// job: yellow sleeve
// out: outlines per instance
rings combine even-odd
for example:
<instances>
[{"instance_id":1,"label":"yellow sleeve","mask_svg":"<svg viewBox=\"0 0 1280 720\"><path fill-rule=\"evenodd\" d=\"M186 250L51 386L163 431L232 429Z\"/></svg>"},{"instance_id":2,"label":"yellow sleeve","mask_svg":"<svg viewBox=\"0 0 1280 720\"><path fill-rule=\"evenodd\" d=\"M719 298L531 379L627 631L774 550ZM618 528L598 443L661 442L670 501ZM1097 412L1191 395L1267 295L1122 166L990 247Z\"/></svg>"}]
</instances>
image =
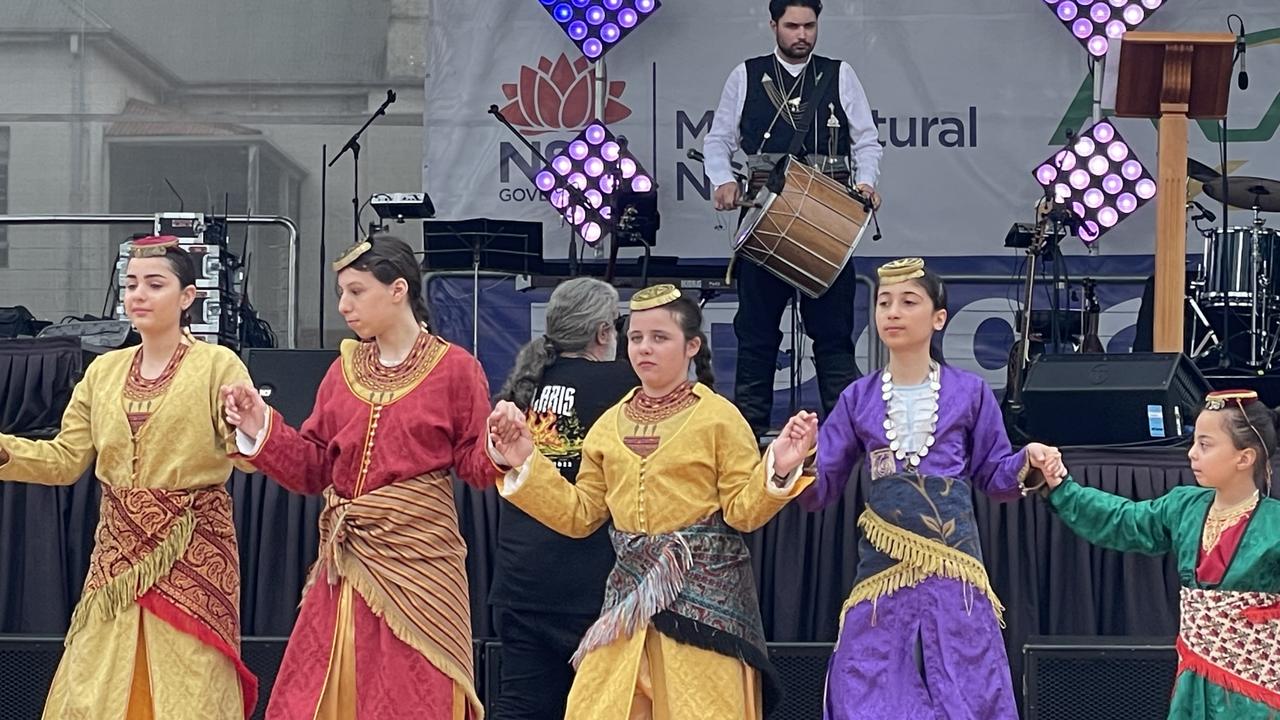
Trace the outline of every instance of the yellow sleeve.
<instances>
[{"instance_id":1,"label":"yellow sleeve","mask_svg":"<svg viewBox=\"0 0 1280 720\"><path fill-rule=\"evenodd\" d=\"M513 469L499 485L501 494L522 510L548 527L564 535L575 538L588 537L608 519L609 513L605 499L607 487L603 472L603 455L600 442L595 441L595 428L605 424L606 415L589 431L584 443L576 484L568 482L559 473L553 462L535 450L524 469Z\"/></svg>"},{"instance_id":2,"label":"yellow sleeve","mask_svg":"<svg viewBox=\"0 0 1280 720\"><path fill-rule=\"evenodd\" d=\"M96 457L91 428L92 386L97 373L91 364L84 377L74 388L71 399L63 415L59 434L52 440L36 441L0 434L0 480L47 485L72 485L81 477Z\"/></svg>"},{"instance_id":3,"label":"yellow sleeve","mask_svg":"<svg viewBox=\"0 0 1280 720\"><path fill-rule=\"evenodd\" d=\"M752 532L766 523L792 499L800 494L814 479L811 468L804 470L802 475L784 491L767 487L773 473L769 457L762 457L756 439L744 418L734 408L726 408L724 421L717 423L715 450L716 456L718 494L726 523L742 532Z\"/></svg>"},{"instance_id":4,"label":"yellow sleeve","mask_svg":"<svg viewBox=\"0 0 1280 720\"><path fill-rule=\"evenodd\" d=\"M222 386L242 381L251 382L250 376L242 361L230 350L220 350L214 356L211 377L210 397L211 419L216 434L219 451L233 458L238 458L239 454L236 441L235 428L226 423L221 390ZM256 468L246 459L236 459L232 461L236 468L246 473L256 473Z\"/></svg>"}]
</instances>

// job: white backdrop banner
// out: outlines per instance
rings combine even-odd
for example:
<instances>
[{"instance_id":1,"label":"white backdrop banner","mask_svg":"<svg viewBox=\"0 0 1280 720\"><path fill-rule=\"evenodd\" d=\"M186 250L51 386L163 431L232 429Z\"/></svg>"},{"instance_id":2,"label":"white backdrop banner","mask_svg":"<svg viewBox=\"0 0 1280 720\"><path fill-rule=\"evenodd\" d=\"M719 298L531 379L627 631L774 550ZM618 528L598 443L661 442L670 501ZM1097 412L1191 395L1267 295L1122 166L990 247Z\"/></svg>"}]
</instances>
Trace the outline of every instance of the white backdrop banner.
<instances>
[{"instance_id":1,"label":"white backdrop banner","mask_svg":"<svg viewBox=\"0 0 1280 720\"><path fill-rule=\"evenodd\" d=\"M859 247L858 256L1009 256L1001 242L1012 222L1029 220L1039 191L1030 172L1064 142L1065 128L1078 129L1089 121L1092 87L1086 53L1040 0L829 0L821 17L817 52L851 62L867 90L885 146L881 180L883 241ZM593 69L536 0L436 0L428 25L424 184L444 220L480 217L545 221L546 258L565 258L568 232L530 180L540 167L528 150L486 111L494 104L544 153L556 153L588 123L595 107ZM603 118L613 132L627 136L631 148L658 181L662 224L657 253L685 257L726 256L737 214L718 217L708 202L710 188L699 164L686 158L688 148L700 148L727 73L745 58L770 52L773 42L765 0L669 0L606 56L608 84ZM1145 23L1143 30L1224 31L1226 14L1236 12L1247 20L1251 88L1230 94L1229 169L1242 174L1280 177L1280 143L1273 141L1280 119L1280 4L1274 0L1170 0ZM1151 253L1155 208L1152 202L1101 239L1103 257ZM1142 161L1154 169L1156 134L1152 121L1129 119L1116 124ZM1192 125L1190 155L1210 166L1220 167L1215 122ZM1247 214L1237 211L1231 221L1244 225ZM1083 252L1074 241L1067 252Z\"/></svg>"}]
</instances>

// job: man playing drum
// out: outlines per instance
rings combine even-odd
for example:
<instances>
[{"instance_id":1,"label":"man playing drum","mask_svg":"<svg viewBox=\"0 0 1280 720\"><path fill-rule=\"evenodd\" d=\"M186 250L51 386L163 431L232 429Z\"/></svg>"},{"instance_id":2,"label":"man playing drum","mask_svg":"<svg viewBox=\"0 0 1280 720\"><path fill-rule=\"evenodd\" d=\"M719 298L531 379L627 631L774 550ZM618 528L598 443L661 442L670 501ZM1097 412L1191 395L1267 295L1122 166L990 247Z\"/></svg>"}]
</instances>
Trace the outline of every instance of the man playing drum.
<instances>
[{"instance_id":1,"label":"man playing drum","mask_svg":"<svg viewBox=\"0 0 1280 720\"><path fill-rule=\"evenodd\" d=\"M859 190L876 206L880 205L875 189L882 149L865 92L849 64L814 55L821 0L770 0L769 8L776 40L776 52L739 63L726 81L712 126L704 141L705 171L714 187L714 204L719 211L738 207L742 192L734 177L730 161L740 146L748 156L750 193L765 184L774 165L791 149L795 135L807 127L800 153L806 161L840 182L847 184L851 176ZM777 353L782 340L779 321L794 288L755 263L745 262L738 265L739 306L734 325L739 347L734 401L758 436L769 431ZM851 261L820 298L802 297L801 314L807 334L812 338L819 390L825 414L831 410L843 389L860 374L854 358L853 317L856 278Z\"/></svg>"}]
</instances>

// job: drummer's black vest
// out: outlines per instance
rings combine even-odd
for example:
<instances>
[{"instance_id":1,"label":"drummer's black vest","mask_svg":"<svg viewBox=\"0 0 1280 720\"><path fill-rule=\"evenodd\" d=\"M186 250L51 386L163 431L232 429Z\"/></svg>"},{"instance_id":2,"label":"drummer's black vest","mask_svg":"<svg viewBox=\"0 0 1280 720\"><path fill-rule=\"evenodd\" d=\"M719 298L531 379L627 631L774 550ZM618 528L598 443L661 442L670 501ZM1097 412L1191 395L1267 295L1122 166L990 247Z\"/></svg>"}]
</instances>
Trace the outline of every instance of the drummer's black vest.
<instances>
[{"instance_id":1,"label":"drummer's black vest","mask_svg":"<svg viewBox=\"0 0 1280 720\"><path fill-rule=\"evenodd\" d=\"M776 62L774 53L746 60L747 90L739 126L742 148L747 154L787 152L794 135L793 123L800 126L802 116L809 113L811 125L803 146L803 154L817 154L844 157L850 153L849 121L841 105L839 94L840 62L813 55L802 76L800 88L791 90L798 80ZM815 103L813 97L817 83L816 74L833 73L824 96ZM798 110L794 106L779 113L779 105L788 94L801 100ZM835 128L835 143L831 142L832 129L828 124L833 114L840 127ZM763 137L767 131L770 136L767 140Z\"/></svg>"}]
</instances>

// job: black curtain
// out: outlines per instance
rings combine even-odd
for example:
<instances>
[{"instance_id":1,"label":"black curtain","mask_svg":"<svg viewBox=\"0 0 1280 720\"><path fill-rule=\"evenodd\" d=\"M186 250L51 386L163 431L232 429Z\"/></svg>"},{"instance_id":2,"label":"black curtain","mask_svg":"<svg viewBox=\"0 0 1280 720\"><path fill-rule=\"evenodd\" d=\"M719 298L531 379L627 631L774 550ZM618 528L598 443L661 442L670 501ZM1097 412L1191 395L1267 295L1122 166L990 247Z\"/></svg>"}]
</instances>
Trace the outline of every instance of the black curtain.
<instances>
[{"instance_id":1,"label":"black curtain","mask_svg":"<svg viewBox=\"0 0 1280 720\"><path fill-rule=\"evenodd\" d=\"M1022 646L1029 635L1132 635L1173 637L1177 626L1177 574L1171 556L1151 557L1105 551L1081 541L1057 521L1039 497L999 505L979 497L977 511L985 563L1006 609L1006 636L1013 677L1021 677ZM74 486L60 489L0 482L0 633L55 634L64 632L86 572L98 510L98 489L89 474ZM838 612L851 586L857 561L856 515L862 510L868 478L861 470L837 505L814 515L792 505L750 538L768 639L782 642L833 641L838 627ZM291 629L307 569L317 555L319 499L291 494L261 476L236 473L230 481L241 553L243 633L247 636L286 636ZM1155 498L1178 485L1194 482L1182 450L1119 450L1067 451L1066 461L1079 482L1133 499ZM456 484L459 522L467 542L474 632L477 638L493 636L492 616L485 602L492 574L499 499L493 489L481 492Z\"/></svg>"}]
</instances>

